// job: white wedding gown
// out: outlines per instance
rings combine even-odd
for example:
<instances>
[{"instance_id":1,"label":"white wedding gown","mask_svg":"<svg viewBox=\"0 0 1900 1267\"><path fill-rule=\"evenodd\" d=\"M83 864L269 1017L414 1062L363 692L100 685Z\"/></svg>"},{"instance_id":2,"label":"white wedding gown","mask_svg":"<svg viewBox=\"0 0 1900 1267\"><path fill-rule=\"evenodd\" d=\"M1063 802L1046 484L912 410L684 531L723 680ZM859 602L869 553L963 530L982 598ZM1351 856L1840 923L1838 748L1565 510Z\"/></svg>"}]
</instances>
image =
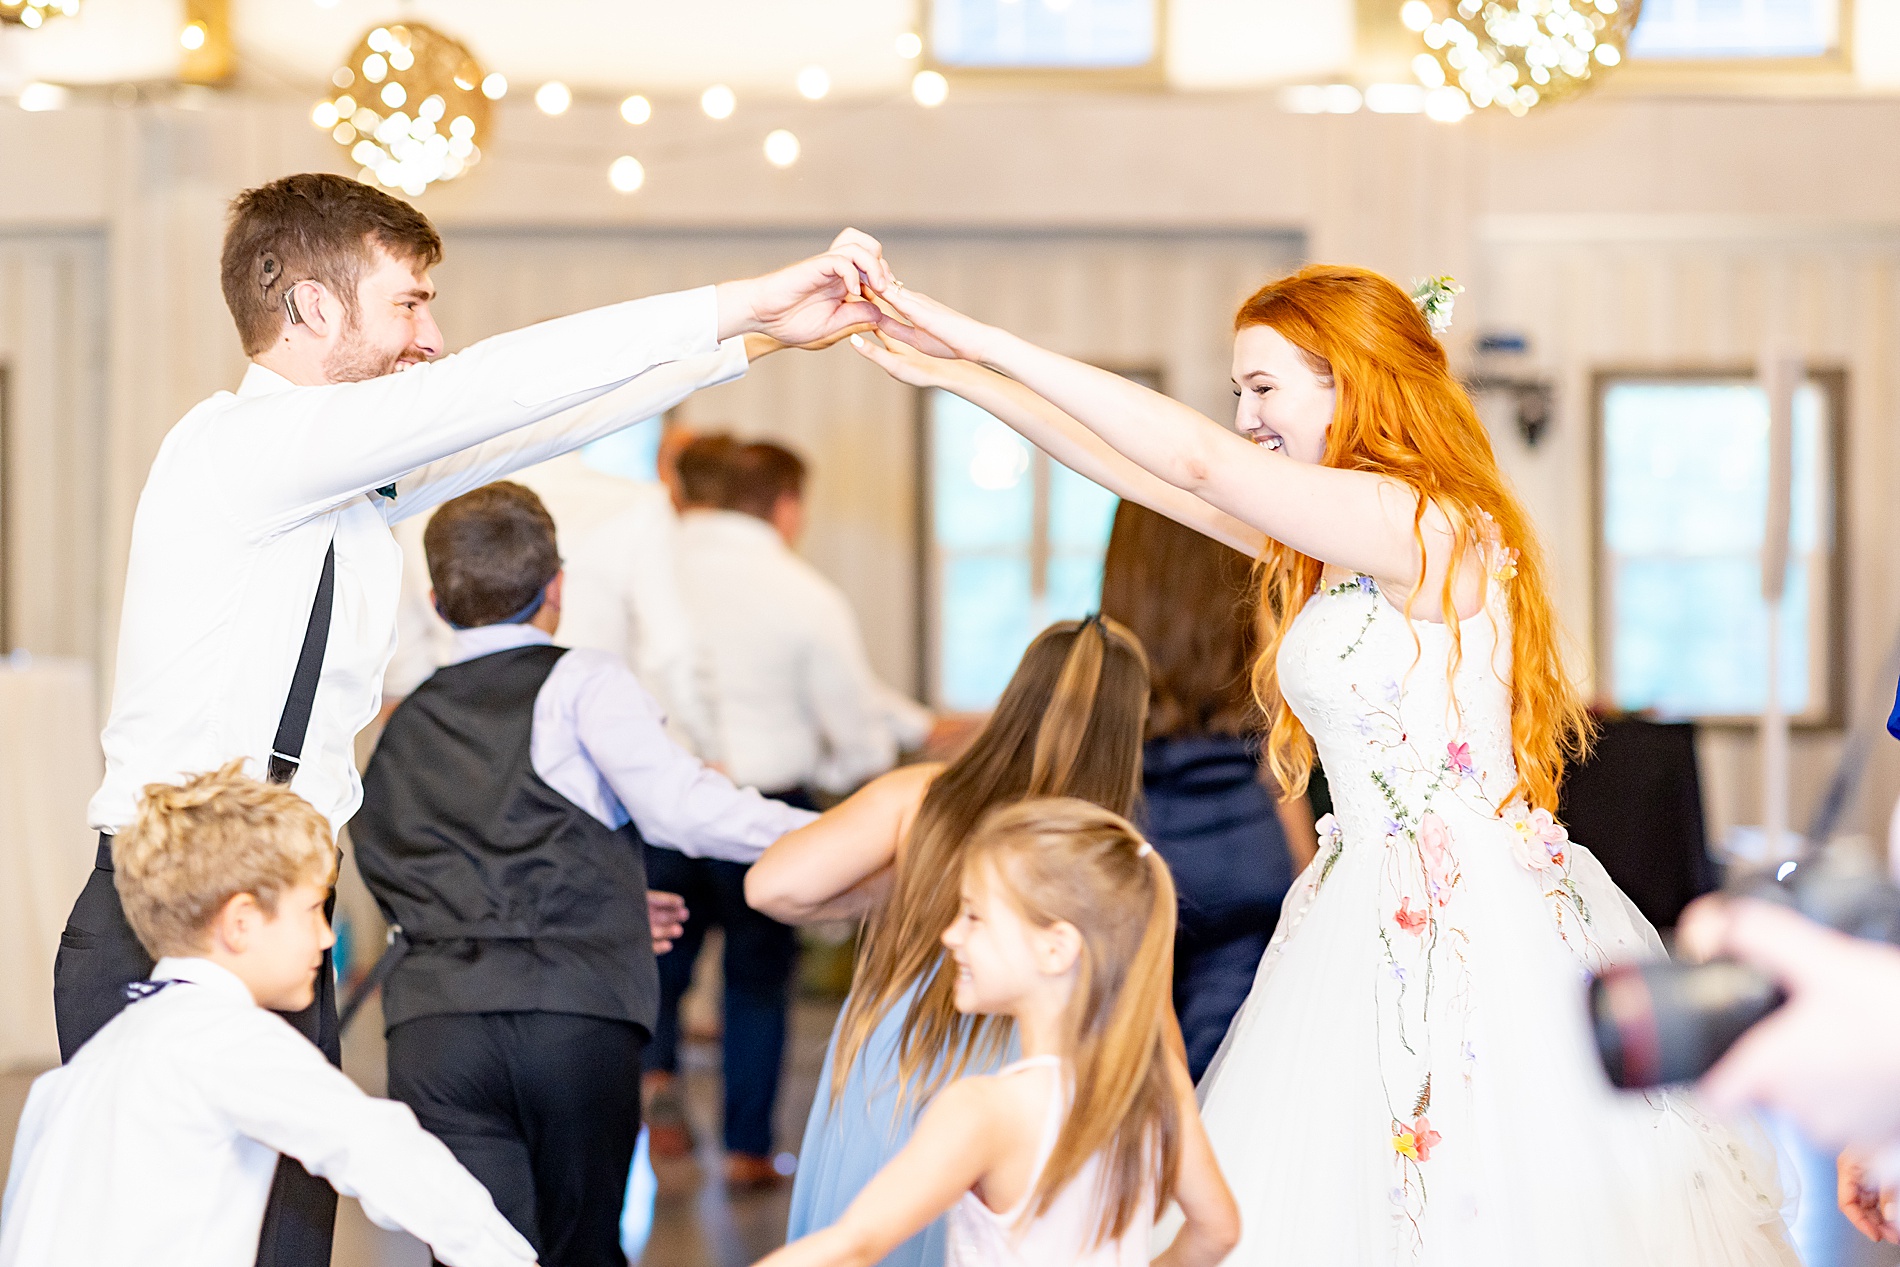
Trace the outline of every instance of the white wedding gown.
<instances>
[{"instance_id":1,"label":"white wedding gown","mask_svg":"<svg viewBox=\"0 0 1900 1267\"><path fill-rule=\"evenodd\" d=\"M1585 980L1603 964L1662 955L1659 937L1587 850L1572 845L1547 815L1500 803L1516 783L1510 732L1509 565L1488 586L1488 609L1461 622L1462 655L1452 675L1453 637L1446 625L1409 620L1364 576L1330 586L1306 605L1283 642L1277 661L1283 693L1318 745L1336 810L1320 822L1319 854L1293 887L1251 993L1201 1086L1203 1118L1243 1218L1243 1238L1227 1264L1296 1267L1425 1264L1465 1267L1750 1267L1799 1263L1787 1240L1772 1154L1748 1145L1681 1094L1617 1094L1598 1066L1586 1017Z\"/></svg>"}]
</instances>

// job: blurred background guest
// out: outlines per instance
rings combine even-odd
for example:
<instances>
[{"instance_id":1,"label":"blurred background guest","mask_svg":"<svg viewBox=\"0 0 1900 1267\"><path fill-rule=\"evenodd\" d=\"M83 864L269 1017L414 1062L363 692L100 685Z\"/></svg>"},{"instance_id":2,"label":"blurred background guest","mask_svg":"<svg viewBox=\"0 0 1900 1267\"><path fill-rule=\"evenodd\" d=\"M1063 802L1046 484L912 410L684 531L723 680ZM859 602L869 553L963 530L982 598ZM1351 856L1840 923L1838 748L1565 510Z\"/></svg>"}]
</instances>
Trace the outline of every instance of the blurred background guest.
<instances>
[{"instance_id":1,"label":"blurred background guest","mask_svg":"<svg viewBox=\"0 0 1900 1267\"><path fill-rule=\"evenodd\" d=\"M1193 1077L1199 1081L1250 988L1296 868L1309 862L1316 848L1311 812L1303 799L1281 800L1260 760L1261 715L1253 698L1249 668L1258 649L1248 560L1237 552L1146 508L1124 500L1115 513L1104 565L1101 611L1136 632L1150 658L1152 689L1143 762L1145 831L1173 870L1180 906L1176 943L1174 998Z\"/></svg>"},{"instance_id":2,"label":"blurred background guest","mask_svg":"<svg viewBox=\"0 0 1900 1267\"><path fill-rule=\"evenodd\" d=\"M842 591L794 552L805 522L806 463L783 446L702 435L679 451L678 474L682 512L677 541L676 573L696 642L696 683L708 725L702 754L738 781L798 807L812 808L895 766L901 747L917 747L929 733L930 714L912 703L900 719L893 692L871 670L856 617ZM673 1116L664 1100L667 1077L678 1071L679 1005L709 927L723 928L722 1058L727 1182L736 1187L771 1185L782 1177L774 1167L772 1122L785 1043L789 984L796 956L795 931L746 906L743 865L652 848L647 862L650 887L684 896L690 914L683 934L660 960L662 1011L646 1064L653 1078L656 1153L681 1152L683 1138L659 1128Z\"/></svg>"}]
</instances>

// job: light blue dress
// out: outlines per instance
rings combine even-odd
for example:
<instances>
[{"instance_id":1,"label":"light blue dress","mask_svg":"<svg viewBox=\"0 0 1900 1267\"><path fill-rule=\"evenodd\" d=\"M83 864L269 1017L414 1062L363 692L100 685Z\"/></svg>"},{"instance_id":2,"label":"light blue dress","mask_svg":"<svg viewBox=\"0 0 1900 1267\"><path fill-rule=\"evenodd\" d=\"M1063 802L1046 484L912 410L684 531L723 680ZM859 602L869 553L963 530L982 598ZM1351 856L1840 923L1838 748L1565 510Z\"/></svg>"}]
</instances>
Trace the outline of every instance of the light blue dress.
<instances>
[{"instance_id":1,"label":"light blue dress","mask_svg":"<svg viewBox=\"0 0 1900 1267\"><path fill-rule=\"evenodd\" d=\"M908 1105L899 1112L897 1053L904 1020L917 987L913 983L882 1018L862 1048L834 1109L830 1092L838 1029L834 1027L800 1152L791 1200L787 1237L792 1240L834 1224L867 1183L909 1141L920 1105ZM878 1267L943 1267L946 1253L945 1224L941 1218L884 1257ZM969 1074L991 1074L1014 1057L1017 1045L1012 1039L1010 1050L997 1060L970 1066Z\"/></svg>"}]
</instances>

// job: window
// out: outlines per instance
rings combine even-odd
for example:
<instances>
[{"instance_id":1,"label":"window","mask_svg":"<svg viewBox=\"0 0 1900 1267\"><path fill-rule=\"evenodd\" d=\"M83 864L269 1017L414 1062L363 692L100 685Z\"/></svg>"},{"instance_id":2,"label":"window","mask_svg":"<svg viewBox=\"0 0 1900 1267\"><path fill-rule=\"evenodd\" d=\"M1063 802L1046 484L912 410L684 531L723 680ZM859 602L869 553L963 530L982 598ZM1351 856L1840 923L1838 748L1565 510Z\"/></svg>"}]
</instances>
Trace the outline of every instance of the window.
<instances>
[{"instance_id":1,"label":"window","mask_svg":"<svg viewBox=\"0 0 1900 1267\"><path fill-rule=\"evenodd\" d=\"M968 69L1129 71L1158 64L1161 24L1158 0L931 0L928 27L932 60L945 68Z\"/></svg>"},{"instance_id":2,"label":"window","mask_svg":"<svg viewBox=\"0 0 1900 1267\"><path fill-rule=\"evenodd\" d=\"M1628 46L1633 58L1658 60L1815 58L1829 55L1839 48L1842 0L1646 0Z\"/></svg>"},{"instance_id":3,"label":"window","mask_svg":"<svg viewBox=\"0 0 1900 1267\"><path fill-rule=\"evenodd\" d=\"M930 695L936 706L955 711L983 711L994 704L1033 636L1055 620L1083 618L1099 606L1103 558L1117 498L1049 459L994 417L951 393L930 388L923 399L925 473L925 662L930 668ZM1159 375L1131 372L1128 377L1158 389Z\"/></svg>"},{"instance_id":4,"label":"window","mask_svg":"<svg viewBox=\"0 0 1900 1267\"><path fill-rule=\"evenodd\" d=\"M1598 546L1599 688L1620 709L1713 721L1758 717L1766 701L1767 607L1761 593L1761 557L1768 482L1768 414L1766 397L1754 379L1737 376L1606 376L1599 379ZM1836 548L1843 375L1812 372L1794 396L1789 566L1781 611L1780 674L1783 707L1793 720L1813 724L1833 721L1839 702L1834 676L1840 665L1839 587Z\"/></svg>"},{"instance_id":5,"label":"window","mask_svg":"<svg viewBox=\"0 0 1900 1267\"><path fill-rule=\"evenodd\" d=\"M583 462L593 469L632 480L651 482L658 479L657 462L663 424L650 418L582 446L580 451Z\"/></svg>"}]
</instances>

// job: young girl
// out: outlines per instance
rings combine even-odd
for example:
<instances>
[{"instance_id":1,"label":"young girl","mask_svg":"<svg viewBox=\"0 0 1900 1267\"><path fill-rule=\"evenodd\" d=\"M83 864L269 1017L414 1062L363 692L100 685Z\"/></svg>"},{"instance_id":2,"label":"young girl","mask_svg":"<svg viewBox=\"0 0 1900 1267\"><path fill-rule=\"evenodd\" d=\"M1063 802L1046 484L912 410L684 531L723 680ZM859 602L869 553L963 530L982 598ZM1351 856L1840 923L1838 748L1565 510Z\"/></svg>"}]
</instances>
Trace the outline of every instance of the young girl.
<instances>
[{"instance_id":1,"label":"young girl","mask_svg":"<svg viewBox=\"0 0 1900 1267\"><path fill-rule=\"evenodd\" d=\"M1678 1094L1615 1097L1595 1061L1579 978L1611 961L1662 955L1654 930L1552 816L1564 762L1585 740L1583 704L1561 661L1559 627L1539 542L1422 307L1387 279L1360 269L1317 265L1256 292L1236 315L1233 430L1128 380L1047 351L897 286L885 293L887 346L860 339L859 350L907 382L944 386L970 399L1112 490L1262 557L1264 645L1255 667L1255 689L1270 718L1269 761L1285 789L1303 788L1318 746L1336 810L1319 824L1319 854L1294 885L1250 993L1201 1085L1202 1110L1221 1166L1247 1214L1236 1267L1286 1263L1728 1267L1792 1264L1772 1165ZM1442 314L1444 293L1422 305Z\"/></svg>"},{"instance_id":2,"label":"young girl","mask_svg":"<svg viewBox=\"0 0 1900 1267\"><path fill-rule=\"evenodd\" d=\"M1052 625L1031 644L983 730L955 762L905 767L874 781L814 824L783 837L754 865L747 879L747 901L775 919L796 922L868 913L852 992L833 1035L801 1150L788 1227L790 1239L829 1226L904 1144L919 1109L945 1082L967 1070L986 1072L1000 1065L1010 1040L1007 1017L974 1023L954 1007L954 971L943 955L939 934L955 915L964 844L985 812L1030 796L1068 794L1126 814L1139 788L1142 735L1150 689L1147 662L1138 641L1113 621L1098 619ZM893 1250L884 1267L940 1267L944 1260L944 1228L935 1223Z\"/></svg>"},{"instance_id":3,"label":"young girl","mask_svg":"<svg viewBox=\"0 0 1900 1267\"><path fill-rule=\"evenodd\" d=\"M1085 801L1062 798L1026 801L990 814L967 846L960 872L960 911L941 938L955 964L954 1004L960 1014L1005 1017L1014 1023L1024 1057L995 1074L954 1081L935 1098L901 1153L870 1182L837 1223L770 1255L760 1267L870 1264L947 1210L952 1267L1127 1267L1147 1263L1152 1220L1167 1201L1178 1201L1186 1222L1161 1262L1177 1267L1218 1263L1238 1237L1238 1213L1213 1161L1174 1034L1169 1006L1176 899L1165 863L1124 819Z\"/></svg>"}]
</instances>

